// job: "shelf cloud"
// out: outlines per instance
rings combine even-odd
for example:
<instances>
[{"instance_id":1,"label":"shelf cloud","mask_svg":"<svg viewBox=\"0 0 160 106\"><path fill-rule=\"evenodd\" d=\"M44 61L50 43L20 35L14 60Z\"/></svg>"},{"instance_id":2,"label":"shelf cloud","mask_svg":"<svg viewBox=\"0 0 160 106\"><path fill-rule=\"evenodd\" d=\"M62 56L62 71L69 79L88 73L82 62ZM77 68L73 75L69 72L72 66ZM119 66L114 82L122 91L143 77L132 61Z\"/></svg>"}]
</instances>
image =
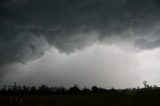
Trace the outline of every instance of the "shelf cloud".
<instances>
[{"instance_id":1,"label":"shelf cloud","mask_svg":"<svg viewBox=\"0 0 160 106\"><path fill-rule=\"evenodd\" d=\"M76 53L79 51L85 51L87 47L92 47L92 45L97 44L110 46L111 45L117 45L121 48L127 49L131 54L137 52L137 53L142 52L148 50L153 50L160 47L160 38L159 34L160 30L160 11L160 2L157 0L105 0L47 0L1 0L0 3L0 44L0 65L1 69L0 74L9 73L3 70L6 67L13 64L23 64L43 58L47 52L54 48L58 50L60 54L64 54L69 55Z\"/></svg>"}]
</instances>

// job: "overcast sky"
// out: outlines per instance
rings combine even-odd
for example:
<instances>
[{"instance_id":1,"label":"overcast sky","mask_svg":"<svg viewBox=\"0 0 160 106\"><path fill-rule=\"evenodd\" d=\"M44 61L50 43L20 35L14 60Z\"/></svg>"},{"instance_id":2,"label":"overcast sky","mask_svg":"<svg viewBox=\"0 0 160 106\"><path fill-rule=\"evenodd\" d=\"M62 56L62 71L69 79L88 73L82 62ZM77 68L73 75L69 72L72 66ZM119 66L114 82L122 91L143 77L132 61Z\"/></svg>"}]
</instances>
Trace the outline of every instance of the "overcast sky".
<instances>
[{"instance_id":1,"label":"overcast sky","mask_svg":"<svg viewBox=\"0 0 160 106\"><path fill-rule=\"evenodd\" d=\"M63 85L67 87L77 84L82 87L86 86L90 87L94 85L109 88L113 87L118 88L125 88L141 86L143 81L147 81L151 85L156 85L160 86L160 0L1 0L0 3L0 85L7 84L12 84L15 82L22 85L38 85L45 84L49 86L58 86Z\"/></svg>"}]
</instances>

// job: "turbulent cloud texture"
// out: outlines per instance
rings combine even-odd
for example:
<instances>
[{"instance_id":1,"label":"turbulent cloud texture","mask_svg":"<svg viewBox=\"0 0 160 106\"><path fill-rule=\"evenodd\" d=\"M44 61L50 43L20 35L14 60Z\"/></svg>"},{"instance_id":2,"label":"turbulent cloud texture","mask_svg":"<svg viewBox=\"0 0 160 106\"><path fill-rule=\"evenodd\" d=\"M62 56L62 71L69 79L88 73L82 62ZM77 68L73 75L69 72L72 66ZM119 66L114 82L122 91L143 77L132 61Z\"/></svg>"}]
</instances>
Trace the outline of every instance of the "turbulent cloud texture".
<instances>
[{"instance_id":1,"label":"turbulent cloud texture","mask_svg":"<svg viewBox=\"0 0 160 106\"><path fill-rule=\"evenodd\" d=\"M73 52L76 48L79 49L84 47L89 44L98 40L102 40L114 35L123 39L127 39L127 37L131 37L132 40L136 36L141 38L143 40L138 40L137 46L141 48L153 48L159 46L159 29L153 32L153 29L159 25L159 16L160 4L158 0L117 0L78 0L21 0L2 0L0 4L0 9L1 13L0 18L0 29L1 27L0 35L1 33L0 39L1 43L0 52L1 59L0 63L4 64L12 62L20 62L26 60L34 59L34 57L39 57L44 51L42 46L38 44L34 44L33 42L46 42L50 45L54 46L60 50L64 52ZM149 34L154 34L155 38L158 40L148 41L147 37L144 37ZM27 59L23 59L24 56L28 56ZM89 34L94 32L98 34ZM122 33L127 32L126 35ZM37 54L39 56L33 56Z\"/></svg>"},{"instance_id":2,"label":"turbulent cloud texture","mask_svg":"<svg viewBox=\"0 0 160 106\"><path fill-rule=\"evenodd\" d=\"M82 51L93 44L105 44L109 46L113 44L117 45L122 46L128 50L132 48L132 52L144 50L151 50L160 47L160 35L159 37L160 27L159 19L160 15L160 4L159 0L44 0L1 0L0 4L0 60L1 72L4 72L2 68L11 64L21 63L25 64L30 61L33 61L40 58L51 49L54 48L58 49L62 54L64 53L67 55L74 53L78 50L82 50Z\"/></svg>"}]
</instances>

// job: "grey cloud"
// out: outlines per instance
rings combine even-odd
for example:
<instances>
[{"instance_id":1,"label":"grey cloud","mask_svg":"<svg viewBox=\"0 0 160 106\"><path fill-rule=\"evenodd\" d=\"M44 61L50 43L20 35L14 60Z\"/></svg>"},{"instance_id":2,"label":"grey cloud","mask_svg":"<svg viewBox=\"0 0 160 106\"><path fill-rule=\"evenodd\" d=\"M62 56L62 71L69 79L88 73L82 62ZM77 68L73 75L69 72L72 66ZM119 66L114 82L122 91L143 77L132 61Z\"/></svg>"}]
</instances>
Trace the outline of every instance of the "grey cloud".
<instances>
[{"instance_id":1,"label":"grey cloud","mask_svg":"<svg viewBox=\"0 0 160 106\"><path fill-rule=\"evenodd\" d=\"M21 62L25 60L27 61L31 59L34 59L42 55L46 49L41 45L47 45L54 46L63 52L67 53L72 52L76 49L82 49L87 45L98 40L102 40L114 34L115 34L119 37L123 36L123 34L119 34L129 29L144 36L148 33L159 20L160 3L156 0L117 0L68 0L24 0L20 1L16 0L6 0L8 1L1 0L0 10L2 15L0 15L0 42L0 57L1 59L0 64L6 64L14 62ZM158 45L160 43L156 43L156 45L152 45L153 47ZM93 31L99 34L92 34Z\"/></svg>"},{"instance_id":2,"label":"grey cloud","mask_svg":"<svg viewBox=\"0 0 160 106\"><path fill-rule=\"evenodd\" d=\"M0 54L1 58L0 63L2 65L14 62L21 62L25 63L25 61L27 61L31 59L35 59L44 54L44 53L48 47L48 43L46 41L43 37L44 36L38 37L36 37L36 36L29 33L22 33L24 34L20 34L15 37L13 36L12 38L8 39L9 38L2 37L3 39L0 43Z\"/></svg>"},{"instance_id":3,"label":"grey cloud","mask_svg":"<svg viewBox=\"0 0 160 106\"><path fill-rule=\"evenodd\" d=\"M150 41L143 39L141 39L137 41L135 45L140 48L143 49L153 49L160 46L160 39L154 41Z\"/></svg>"}]
</instances>

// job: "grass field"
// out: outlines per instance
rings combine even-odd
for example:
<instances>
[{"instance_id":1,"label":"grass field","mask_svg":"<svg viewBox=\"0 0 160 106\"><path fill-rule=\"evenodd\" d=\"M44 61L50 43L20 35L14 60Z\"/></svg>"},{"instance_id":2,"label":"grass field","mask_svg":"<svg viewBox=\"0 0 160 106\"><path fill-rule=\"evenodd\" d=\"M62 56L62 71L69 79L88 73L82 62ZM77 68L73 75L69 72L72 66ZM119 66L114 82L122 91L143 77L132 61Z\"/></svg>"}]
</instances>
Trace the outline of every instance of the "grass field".
<instances>
[{"instance_id":1,"label":"grass field","mask_svg":"<svg viewBox=\"0 0 160 106\"><path fill-rule=\"evenodd\" d=\"M153 91L151 92L141 92L135 93L131 92L125 93L119 92L113 93L102 93L88 94L84 94L66 95L45 95L33 96L35 95L29 96L1 96L0 99L0 106L160 106L160 92L158 93Z\"/></svg>"}]
</instances>

